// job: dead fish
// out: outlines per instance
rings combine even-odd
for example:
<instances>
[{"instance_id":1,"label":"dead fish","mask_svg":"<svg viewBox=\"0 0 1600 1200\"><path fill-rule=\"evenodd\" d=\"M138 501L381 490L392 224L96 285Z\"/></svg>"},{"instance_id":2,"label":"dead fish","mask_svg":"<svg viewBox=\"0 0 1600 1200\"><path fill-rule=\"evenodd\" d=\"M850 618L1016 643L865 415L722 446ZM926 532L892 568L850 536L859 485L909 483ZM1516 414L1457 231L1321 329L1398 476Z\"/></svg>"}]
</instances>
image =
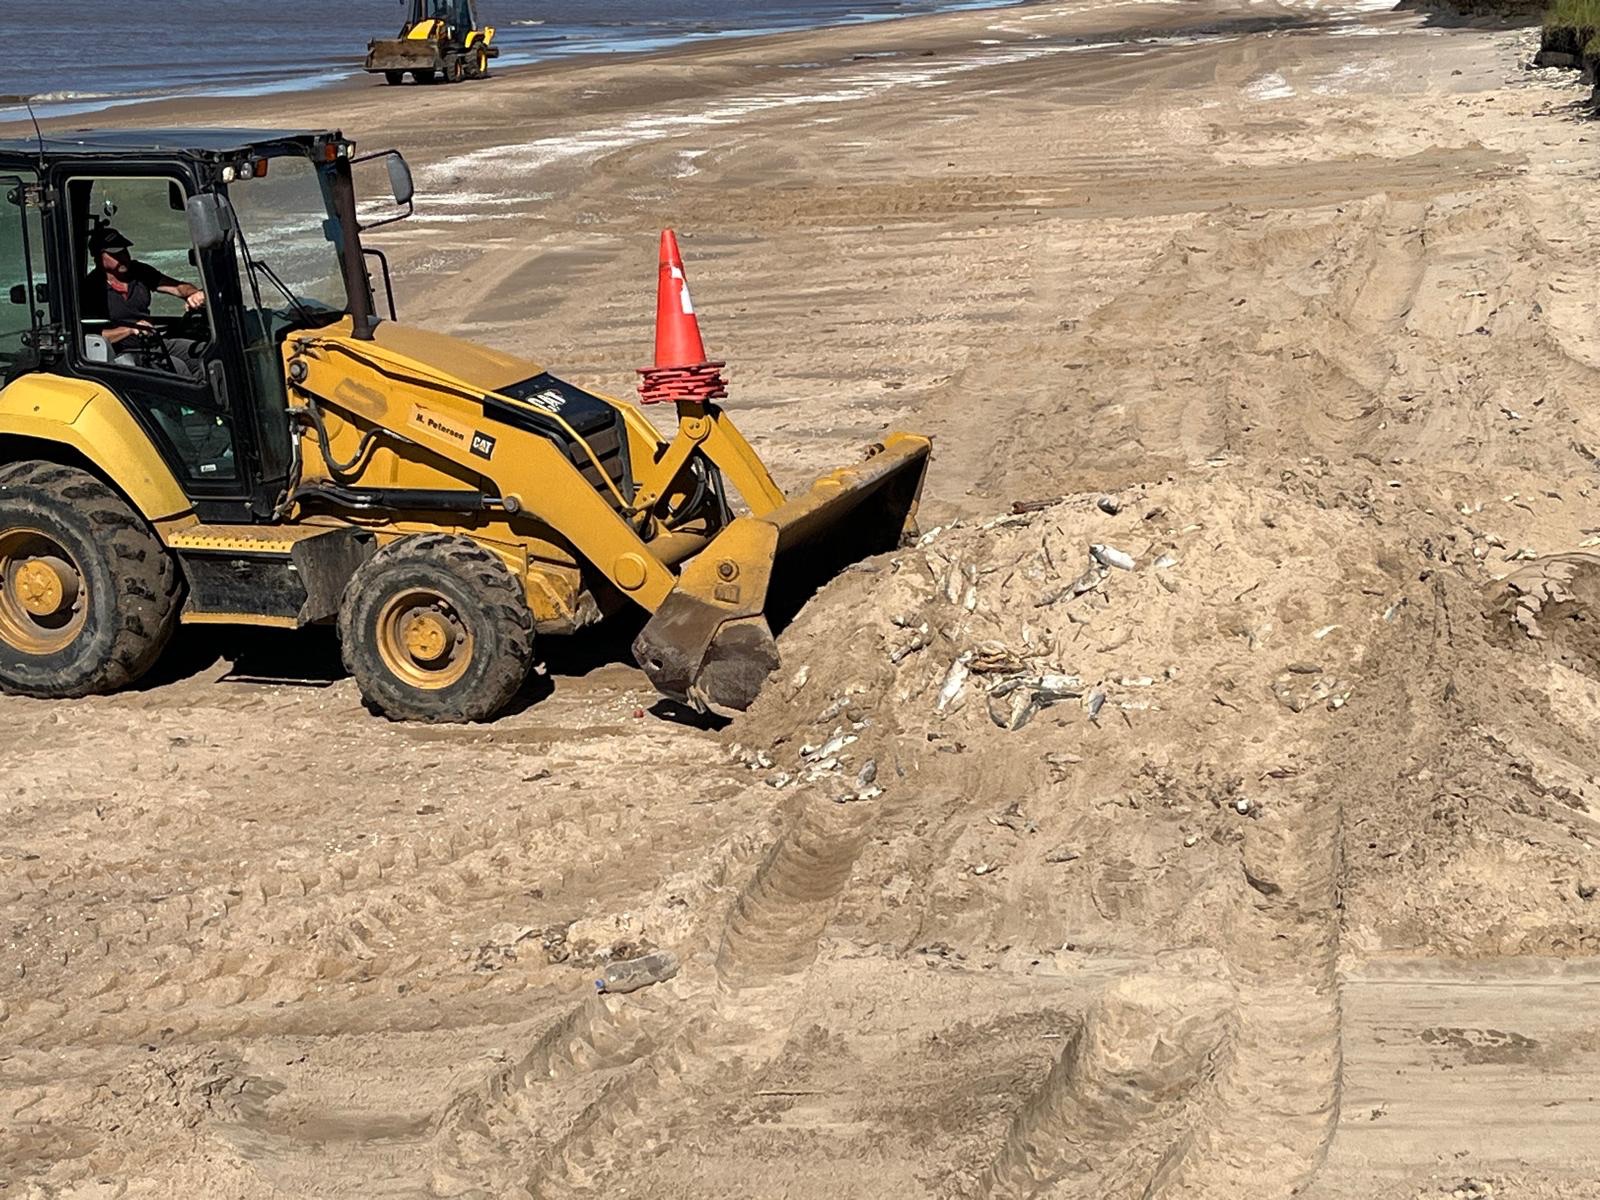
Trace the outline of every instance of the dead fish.
<instances>
[{"instance_id":1,"label":"dead fish","mask_svg":"<svg viewBox=\"0 0 1600 1200\"><path fill-rule=\"evenodd\" d=\"M970 671L969 664L973 654L969 651L959 656L950 668L938 696L935 708L936 712L944 712L964 692Z\"/></svg>"},{"instance_id":2,"label":"dead fish","mask_svg":"<svg viewBox=\"0 0 1600 1200\"><path fill-rule=\"evenodd\" d=\"M843 749L858 740L857 736L853 734L843 734L832 738L819 749L818 756L824 758L836 755Z\"/></svg>"},{"instance_id":3,"label":"dead fish","mask_svg":"<svg viewBox=\"0 0 1600 1200\"><path fill-rule=\"evenodd\" d=\"M945 597L948 602L953 604L959 602L967 579L959 561L952 561L945 583Z\"/></svg>"},{"instance_id":4,"label":"dead fish","mask_svg":"<svg viewBox=\"0 0 1600 1200\"><path fill-rule=\"evenodd\" d=\"M1106 569L1096 565L1091 567L1071 583L1047 593L1035 602L1035 607L1046 607L1056 603L1063 599L1076 598L1101 586L1107 576Z\"/></svg>"},{"instance_id":5,"label":"dead fish","mask_svg":"<svg viewBox=\"0 0 1600 1200\"><path fill-rule=\"evenodd\" d=\"M1083 683L1080 678L1063 674L1048 674L1039 676L1033 690L1044 703L1053 703L1061 700L1080 697L1083 693Z\"/></svg>"},{"instance_id":6,"label":"dead fish","mask_svg":"<svg viewBox=\"0 0 1600 1200\"><path fill-rule=\"evenodd\" d=\"M850 698L846 696L838 699L828 706L818 717L818 721L828 721L844 712L850 705Z\"/></svg>"},{"instance_id":7,"label":"dead fish","mask_svg":"<svg viewBox=\"0 0 1600 1200\"><path fill-rule=\"evenodd\" d=\"M979 529L987 531L995 528L1031 525L1032 517L1026 514L1014 513L1000 516L992 519L982 524Z\"/></svg>"},{"instance_id":8,"label":"dead fish","mask_svg":"<svg viewBox=\"0 0 1600 1200\"><path fill-rule=\"evenodd\" d=\"M1116 498L1109 495L1103 495L1096 499L1096 506L1105 514L1114 516L1119 514L1122 509L1122 505Z\"/></svg>"},{"instance_id":9,"label":"dead fish","mask_svg":"<svg viewBox=\"0 0 1600 1200\"><path fill-rule=\"evenodd\" d=\"M1018 689L1011 692L1009 704L1001 697L990 697L989 710L992 721L1000 728L1013 732L1025 727L1041 708L1034 694L1028 690Z\"/></svg>"},{"instance_id":10,"label":"dead fish","mask_svg":"<svg viewBox=\"0 0 1600 1200\"><path fill-rule=\"evenodd\" d=\"M1095 720L1107 701L1106 693L1102 690L1096 689L1087 696L1085 703L1085 707L1091 720Z\"/></svg>"},{"instance_id":11,"label":"dead fish","mask_svg":"<svg viewBox=\"0 0 1600 1200\"><path fill-rule=\"evenodd\" d=\"M1094 560L1104 566L1117 568L1122 570L1131 571L1135 569L1136 563L1132 556L1114 547L1103 544L1091 544L1090 553Z\"/></svg>"},{"instance_id":12,"label":"dead fish","mask_svg":"<svg viewBox=\"0 0 1600 1200\"><path fill-rule=\"evenodd\" d=\"M926 648L930 642L930 631L928 626L925 622L915 631L908 642L890 654L890 662L895 665L899 664L912 654Z\"/></svg>"}]
</instances>

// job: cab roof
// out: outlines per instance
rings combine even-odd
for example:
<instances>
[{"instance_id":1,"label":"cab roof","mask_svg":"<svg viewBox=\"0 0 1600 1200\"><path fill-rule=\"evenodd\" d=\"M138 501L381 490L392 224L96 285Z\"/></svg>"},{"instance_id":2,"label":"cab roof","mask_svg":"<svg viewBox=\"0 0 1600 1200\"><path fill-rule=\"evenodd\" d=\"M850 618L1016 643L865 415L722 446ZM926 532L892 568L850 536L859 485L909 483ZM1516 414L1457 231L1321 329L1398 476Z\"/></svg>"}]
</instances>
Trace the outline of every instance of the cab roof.
<instances>
[{"instance_id":1,"label":"cab roof","mask_svg":"<svg viewBox=\"0 0 1600 1200\"><path fill-rule=\"evenodd\" d=\"M308 149L340 134L330 131L294 131L250 129L205 128L199 129L140 129L84 130L45 133L42 153L46 159L88 157L129 157L143 154L164 156L181 155L205 158L225 158L266 150ZM37 160L41 153L40 140L31 137L0 139L0 158L24 157Z\"/></svg>"}]
</instances>

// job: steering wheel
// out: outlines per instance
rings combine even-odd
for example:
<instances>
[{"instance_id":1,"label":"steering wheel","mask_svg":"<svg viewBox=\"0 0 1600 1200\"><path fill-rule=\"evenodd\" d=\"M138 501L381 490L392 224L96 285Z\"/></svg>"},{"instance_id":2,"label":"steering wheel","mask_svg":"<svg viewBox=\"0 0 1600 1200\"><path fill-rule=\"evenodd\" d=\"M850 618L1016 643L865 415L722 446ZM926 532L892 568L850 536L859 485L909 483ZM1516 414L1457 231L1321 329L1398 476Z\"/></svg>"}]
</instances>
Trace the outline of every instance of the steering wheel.
<instances>
[{"instance_id":1,"label":"steering wheel","mask_svg":"<svg viewBox=\"0 0 1600 1200\"><path fill-rule=\"evenodd\" d=\"M202 360L211 349L212 339L210 326L203 309L189 310L164 333L157 331L161 335L163 348L170 355L170 350L166 345L166 335L180 337L193 343L195 357Z\"/></svg>"},{"instance_id":2,"label":"steering wheel","mask_svg":"<svg viewBox=\"0 0 1600 1200\"><path fill-rule=\"evenodd\" d=\"M194 359L203 360L211 345L209 325L202 320L194 331L201 337L188 337L193 318L201 315L194 312L166 327L154 326L149 329L140 329L129 341L145 354L151 367L164 362L164 369L170 373L182 376L188 374L176 364L168 338L170 334L192 342Z\"/></svg>"}]
</instances>

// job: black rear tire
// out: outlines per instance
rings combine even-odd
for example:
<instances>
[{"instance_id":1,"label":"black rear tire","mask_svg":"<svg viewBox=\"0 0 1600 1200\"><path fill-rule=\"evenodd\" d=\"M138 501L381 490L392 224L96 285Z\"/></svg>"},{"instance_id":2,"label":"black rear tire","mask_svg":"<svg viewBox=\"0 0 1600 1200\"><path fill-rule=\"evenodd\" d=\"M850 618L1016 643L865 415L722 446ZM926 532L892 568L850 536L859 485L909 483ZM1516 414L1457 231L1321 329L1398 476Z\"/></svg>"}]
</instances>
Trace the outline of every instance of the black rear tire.
<instances>
[{"instance_id":1,"label":"black rear tire","mask_svg":"<svg viewBox=\"0 0 1600 1200\"><path fill-rule=\"evenodd\" d=\"M438 723L465 723L489 720L504 711L526 681L533 661L533 621L522 587L501 560L468 538L442 534L427 534L400 539L383 548L357 571L346 591L338 622L344 662L370 708L392 719Z\"/></svg>"},{"instance_id":2,"label":"black rear tire","mask_svg":"<svg viewBox=\"0 0 1600 1200\"><path fill-rule=\"evenodd\" d=\"M140 516L106 484L83 470L48 462L31 461L0 468L0 689L39 698L72 698L115 691L135 683L155 664L176 628L182 584L174 560ZM44 615L30 610L25 588L42 579L67 590L58 610ZM40 563L52 564L46 574L28 579L24 574Z\"/></svg>"}]
</instances>

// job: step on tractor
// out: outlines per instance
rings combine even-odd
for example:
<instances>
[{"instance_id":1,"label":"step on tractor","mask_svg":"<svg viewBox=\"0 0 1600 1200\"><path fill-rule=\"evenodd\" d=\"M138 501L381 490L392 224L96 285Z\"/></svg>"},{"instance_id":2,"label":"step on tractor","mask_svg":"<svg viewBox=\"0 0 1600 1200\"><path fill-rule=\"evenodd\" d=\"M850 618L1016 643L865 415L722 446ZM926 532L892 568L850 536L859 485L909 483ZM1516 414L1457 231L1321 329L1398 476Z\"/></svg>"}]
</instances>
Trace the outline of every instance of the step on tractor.
<instances>
[{"instance_id":1,"label":"step on tractor","mask_svg":"<svg viewBox=\"0 0 1600 1200\"><path fill-rule=\"evenodd\" d=\"M860 460L787 497L725 413L719 364L706 363L675 240L662 240L656 362L634 403L574 385L532 360L399 322L388 258L363 238L412 211L412 173L396 151L360 156L338 132L138 131L0 143L0 688L36 698L73 698L129 687L152 667L178 626L337 627L344 663L371 708L394 719L469 722L501 714L528 681L537 637L578 634L615 615L640 612L634 656L659 692L703 710L742 710L779 663L774 631L823 580L862 556L895 548L911 531L932 443L909 433L887 435ZM372 173L387 193L359 219L355 179ZM675 404L676 429L663 437L640 403Z\"/></svg>"},{"instance_id":2,"label":"step on tractor","mask_svg":"<svg viewBox=\"0 0 1600 1200\"><path fill-rule=\"evenodd\" d=\"M415 83L456 82L487 77L490 61L500 53L494 45L495 28L479 26L474 0L407 0L407 19L398 37L371 40L367 50L366 71L383 75L389 84L400 85L409 76Z\"/></svg>"}]
</instances>

